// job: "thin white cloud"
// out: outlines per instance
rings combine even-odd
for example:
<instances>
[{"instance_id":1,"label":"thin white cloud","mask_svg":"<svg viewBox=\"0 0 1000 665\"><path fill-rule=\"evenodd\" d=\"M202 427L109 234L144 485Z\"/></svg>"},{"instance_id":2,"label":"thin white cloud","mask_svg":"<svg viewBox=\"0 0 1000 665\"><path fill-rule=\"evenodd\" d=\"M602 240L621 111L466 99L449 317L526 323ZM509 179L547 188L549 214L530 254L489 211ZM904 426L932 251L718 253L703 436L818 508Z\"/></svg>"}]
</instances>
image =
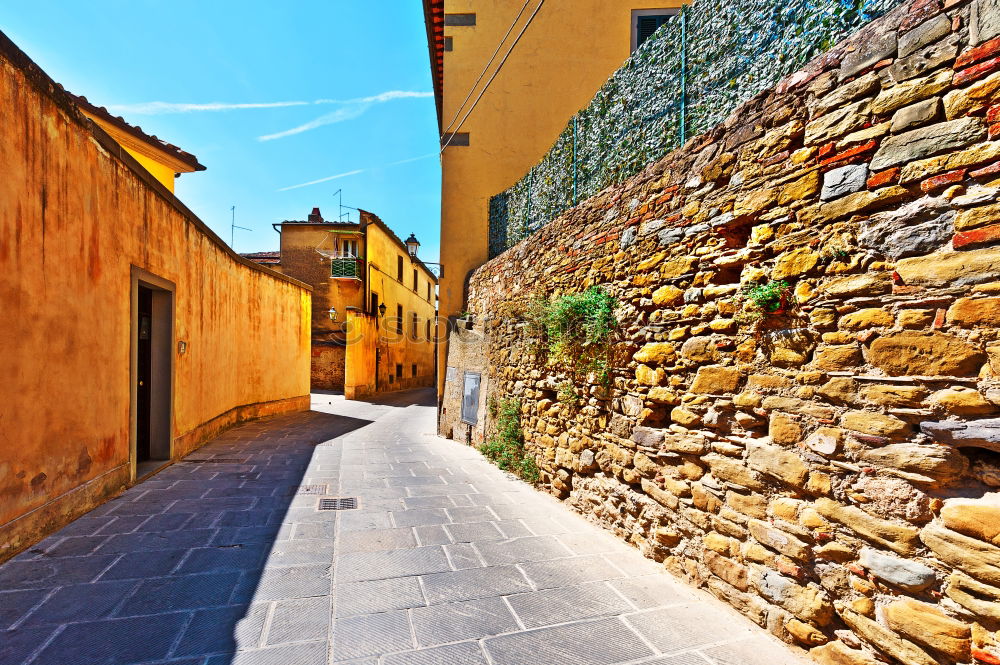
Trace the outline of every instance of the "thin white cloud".
<instances>
[{"instance_id":1,"label":"thin white cloud","mask_svg":"<svg viewBox=\"0 0 1000 665\"><path fill-rule=\"evenodd\" d=\"M286 191L309 186L326 182L354 175L362 173L366 170L364 169L358 169L307 182L278 189L278 192Z\"/></svg>"},{"instance_id":2,"label":"thin white cloud","mask_svg":"<svg viewBox=\"0 0 1000 665\"><path fill-rule=\"evenodd\" d=\"M303 101L269 102L261 103L225 103L221 102L203 103L176 103L156 101L144 103L115 105L108 105L108 110L119 114L138 115L154 115L199 112L214 112L236 110L278 108L309 105L311 102Z\"/></svg>"},{"instance_id":3,"label":"thin white cloud","mask_svg":"<svg viewBox=\"0 0 1000 665\"><path fill-rule=\"evenodd\" d=\"M433 93L428 92L392 90L366 97L345 100L329 99L320 99L313 101L290 101L247 103L212 102L208 103L179 103L158 101L129 104L108 105L107 110L122 114L139 115L152 115L175 114L198 112L218 112L235 110L279 108L315 105L352 105L380 103L397 99L430 97Z\"/></svg>"},{"instance_id":4,"label":"thin white cloud","mask_svg":"<svg viewBox=\"0 0 1000 665\"><path fill-rule=\"evenodd\" d=\"M382 165L382 166L363 169L358 169L335 175L278 189L276 191L281 192L305 187L359 174L368 171L422 160L438 156L437 152L396 161Z\"/></svg>"},{"instance_id":5,"label":"thin white cloud","mask_svg":"<svg viewBox=\"0 0 1000 665\"><path fill-rule=\"evenodd\" d=\"M400 99L423 98L433 96L432 92L404 91L388 91L372 96L346 100L317 100L314 104L339 104L343 107L308 122L283 131L258 137L259 141L270 141L298 134L324 126L341 122L359 117L374 105Z\"/></svg>"},{"instance_id":6,"label":"thin white cloud","mask_svg":"<svg viewBox=\"0 0 1000 665\"><path fill-rule=\"evenodd\" d=\"M356 118L365 113L371 106L371 104L357 104L347 106L319 117L311 121L287 130L271 134L259 136L257 140L263 142L278 139L312 130L322 126L333 124Z\"/></svg>"},{"instance_id":7,"label":"thin white cloud","mask_svg":"<svg viewBox=\"0 0 1000 665\"><path fill-rule=\"evenodd\" d=\"M367 103L380 103L397 99L412 98L425 98L433 96L433 92L411 91L405 91L393 90L366 97L345 100L325 99L316 100L314 103L319 104L344 104Z\"/></svg>"}]
</instances>

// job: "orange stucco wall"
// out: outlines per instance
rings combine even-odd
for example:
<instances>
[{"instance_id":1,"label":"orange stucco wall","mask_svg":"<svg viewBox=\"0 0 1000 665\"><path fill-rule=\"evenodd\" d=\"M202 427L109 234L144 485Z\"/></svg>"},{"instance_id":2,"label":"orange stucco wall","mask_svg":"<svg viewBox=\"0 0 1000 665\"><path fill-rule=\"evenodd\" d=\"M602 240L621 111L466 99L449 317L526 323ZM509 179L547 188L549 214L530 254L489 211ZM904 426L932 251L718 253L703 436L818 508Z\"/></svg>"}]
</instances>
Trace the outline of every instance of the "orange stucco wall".
<instances>
[{"instance_id":1,"label":"orange stucco wall","mask_svg":"<svg viewBox=\"0 0 1000 665\"><path fill-rule=\"evenodd\" d=\"M0 165L0 312L0 533L0 559L9 556L133 482L135 472L130 431L131 401L132 272L135 267L174 284L173 339L187 344L184 354L173 344L172 456L175 460L233 422L269 413L308 408L310 315L310 290L304 285L240 259L147 172L81 114L41 71L0 34Z\"/></svg>"}]
</instances>

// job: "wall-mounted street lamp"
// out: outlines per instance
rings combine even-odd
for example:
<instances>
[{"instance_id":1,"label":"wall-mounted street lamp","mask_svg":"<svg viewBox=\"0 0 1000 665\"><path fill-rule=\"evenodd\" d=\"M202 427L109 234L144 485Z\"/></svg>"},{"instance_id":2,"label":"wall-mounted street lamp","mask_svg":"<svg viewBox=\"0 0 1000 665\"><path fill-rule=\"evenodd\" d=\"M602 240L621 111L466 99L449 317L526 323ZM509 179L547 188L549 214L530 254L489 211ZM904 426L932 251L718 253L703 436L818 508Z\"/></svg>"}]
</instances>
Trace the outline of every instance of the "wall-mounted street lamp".
<instances>
[{"instance_id":1,"label":"wall-mounted street lamp","mask_svg":"<svg viewBox=\"0 0 1000 665\"><path fill-rule=\"evenodd\" d=\"M420 243L412 232L405 242L406 247L411 258L416 259L417 257L417 253ZM420 262L434 275L439 278L443 277L443 266L439 263L435 263L424 261Z\"/></svg>"},{"instance_id":2,"label":"wall-mounted street lamp","mask_svg":"<svg viewBox=\"0 0 1000 665\"><path fill-rule=\"evenodd\" d=\"M328 311L328 314L331 321L336 321L338 316L338 313L335 307L331 307Z\"/></svg>"},{"instance_id":3,"label":"wall-mounted street lamp","mask_svg":"<svg viewBox=\"0 0 1000 665\"><path fill-rule=\"evenodd\" d=\"M412 258L416 258L418 249L420 245L420 243L412 232L409 237L406 239L405 243L409 254Z\"/></svg>"},{"instance_id":4,"label":"wall-mounted street lamp","mask_svg":"<svg viewBox=\"0 0 1000 665\"><path fill-rule=\"evenodd\" d=\"M386 306L384 303L380 303L378 307L378 312L380 317L384 317L386 312Z\"/></svg>"}]
</instances>

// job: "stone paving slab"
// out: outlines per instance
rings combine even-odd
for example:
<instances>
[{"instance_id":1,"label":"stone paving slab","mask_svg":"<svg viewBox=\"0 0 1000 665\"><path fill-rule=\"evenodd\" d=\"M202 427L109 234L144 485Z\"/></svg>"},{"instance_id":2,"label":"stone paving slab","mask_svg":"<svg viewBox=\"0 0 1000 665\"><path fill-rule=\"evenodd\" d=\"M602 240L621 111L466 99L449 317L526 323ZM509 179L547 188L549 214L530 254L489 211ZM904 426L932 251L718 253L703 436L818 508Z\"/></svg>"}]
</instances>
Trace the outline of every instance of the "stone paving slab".
<instances>
[{"instance_id":1,"label":"stone paving slab","mask_svg":"<svg viewBox=\"0 0 1000 665\"><path fill-rule=\"evenodd\" d=\"M0 567L0 665L778 665L803 663L801 656L719 602L680 583L635 550L554 500L497 470L468 447L435 437L434 393L413 390L373 402L347 402L338 396L315 394L312 412L273 417L233 428L188 457L95 510ZM357 509L319 512L317 495L357 498Z\"/></svg>"}]
</instances>

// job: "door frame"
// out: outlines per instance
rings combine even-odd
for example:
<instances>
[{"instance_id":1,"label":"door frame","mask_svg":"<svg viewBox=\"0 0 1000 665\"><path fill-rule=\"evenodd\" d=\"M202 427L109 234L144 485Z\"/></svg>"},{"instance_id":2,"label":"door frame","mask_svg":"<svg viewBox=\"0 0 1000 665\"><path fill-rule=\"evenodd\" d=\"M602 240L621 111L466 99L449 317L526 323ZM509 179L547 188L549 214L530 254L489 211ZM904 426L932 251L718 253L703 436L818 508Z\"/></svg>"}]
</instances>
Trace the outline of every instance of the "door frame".
<instances>
[{"instance_id":1,"label":"door frame","mask_svg":"<svg viewBox=\"0 0 1000 665\"><path fill-rule=\"evenodd\" d=\"M173 457L173 425L175 373L174 349L176 344L174 326L176 304L175 299L176 285L172 282L133 265L130 277L130 308L129 339L130 355L129 390L130 394L129 449L130 477L133 483L137 480L137 414L138 348L138 293L140 285L153 291L153 325L152 374L160 379L151 385L150 406L151 434L150 439L151 451L158 451L159 455L152 459L167 464ZM156 344L156 339L167 340Z\"/></svg>"}]
</instances>

